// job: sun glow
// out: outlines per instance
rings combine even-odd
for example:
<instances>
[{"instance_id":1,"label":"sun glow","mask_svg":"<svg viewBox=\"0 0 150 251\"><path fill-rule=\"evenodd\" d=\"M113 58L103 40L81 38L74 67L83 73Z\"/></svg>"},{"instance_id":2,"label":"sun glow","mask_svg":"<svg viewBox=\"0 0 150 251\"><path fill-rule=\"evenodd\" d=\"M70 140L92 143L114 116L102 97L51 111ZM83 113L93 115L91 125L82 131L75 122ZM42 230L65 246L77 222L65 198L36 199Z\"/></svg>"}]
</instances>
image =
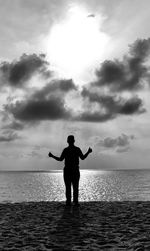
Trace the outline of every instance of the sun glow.
<instances>
[{"instance_id":1,"label":"sun glow","mask_svg":"<svg viewBox=\"0 0 150 251\"><path fill-rule=\"evenodd\" d=\"M46 46L47 53L49 61L62 73L63 77L68 77L75 78L79 75L83 73L87 68L91 66L98 60L100 61L103 57L104 51L106 48L109 38L106 34L100 31L100 26L102 23L102 17L98 17L93 14L91 16L85 9L74 7L69 10L67 18L62 22L53 26L47 39Z\"/></svg>"}]
</instances>

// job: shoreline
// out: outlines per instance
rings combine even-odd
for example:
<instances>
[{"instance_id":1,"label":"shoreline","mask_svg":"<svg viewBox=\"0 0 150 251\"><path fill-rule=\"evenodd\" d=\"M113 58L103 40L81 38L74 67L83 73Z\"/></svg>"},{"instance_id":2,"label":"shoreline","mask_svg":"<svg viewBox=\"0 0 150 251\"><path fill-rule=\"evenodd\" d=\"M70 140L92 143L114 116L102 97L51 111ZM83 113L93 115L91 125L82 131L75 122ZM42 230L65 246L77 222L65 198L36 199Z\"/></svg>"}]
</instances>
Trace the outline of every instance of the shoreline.
<instances>
[{"instance_id":1,"label":"shoreline","mask_svg":"<svg viewBox=\"0 0 150 251\"><path fill-rule=\"evenodd\" d=\"M57 172L55 173L63 172L63 168L65 167L60 168L62 169L58 169L42 170L19 170L21 169L17 170L0 170L0 173L27 173L25 172L30 173L53 173ZM144 168L132 169L106 169L90 168L88 169L80 168L80 171L97 171L104 172L119 171L130 171L128 172L133 171L150 171L150 168L146 168L142 169Z\"/></svg>"},{"instance_id":2,"label":"shoreline","mask_svg":"<svg viewBox=\"0 0 150 251\"><path fill-rule=\"evenodd\" d=\"M64 202L44 202L0 203L0 250L26 250L30 251L34 250L116 250L150 250L150 201L124 201L120 202L116 201L110 202L102 201L80 202L80 207L66 207Z\"/></svg>"}]
</instances>

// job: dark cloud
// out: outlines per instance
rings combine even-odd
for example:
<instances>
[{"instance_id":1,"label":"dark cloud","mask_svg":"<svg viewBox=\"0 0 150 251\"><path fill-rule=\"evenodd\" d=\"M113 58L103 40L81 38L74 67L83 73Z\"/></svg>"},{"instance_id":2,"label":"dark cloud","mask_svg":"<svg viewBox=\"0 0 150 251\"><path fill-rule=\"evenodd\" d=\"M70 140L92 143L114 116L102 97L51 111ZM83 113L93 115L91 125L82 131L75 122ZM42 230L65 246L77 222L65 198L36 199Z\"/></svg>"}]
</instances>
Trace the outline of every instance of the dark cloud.
<instances>
[{"instance_id":1,"label":"dark cloud","mask_svg":"<svg viewBox=\"0 0 150 251\"><path fill-rule=\"evenodd\" d=\"M7 132L3 132L0 136L0 142L8 142L13 141L19 138L19 137L15 132L9 131L5 131Z\"/></svg>"},{"instance_id":2,"label":"dark cloud","mask_svg":"<svg viewBox=\"0 0 150 251\"><path fill-rule=\"evenodd\" d=\"M129 136L125 134L122 134L121 136L114 138L108 137L104 139L99 141L97 144L98 147L101 147L105 149L114 149L118 152L125 152L130 148L130 144L131 140L133 140L135 138L134 135L131 135Z\"/></svg>"},{"instance_id":3,"label":"dark cloud","mask_svg":"<svg viewBox=\"0 0 150 251\"><path fill-rule=\"evenodd\" d=\"M127 100L122 101L122 105L119 105L121 106L117 108L119 108L118 111L121 114L127 115L138 114L142 113L146 111L144 107L143 109L143 103L141 99L139 97L135 96Z\"/></svg>"},{"instance_id":4,"label":"dark cloud","mask_svg":"<svg viewBox=\"0 0 150 251\"><path fill-rule=\"evenodd\" d=\"M3 116L7 121L9 117L8 114L13 115L13 120L8 124L4 126L5 129L9 128L10 129L19 130L23 129L25 125L36 122L39 122L43 120L48 120L67 119L71 117L70 111L66 108L64 99L66 94L71 91L77 89L75 85L71 79L62 79L58 80L53 80L48 84L39 90L35 90L34 93L25 96L23 100L15 102L10 97L7 101L9 102L4 106ZM26 123L22 123L24 120Z\"/></svg>"},{"instance_id":5,"label":"dark cloud","mask_svg":"<svg viewBox=\"0 0 150 251\"><path fill-rule=\"evenodd\" d=\"M85 107L83 111L75 115L72 111L67 108L65 104L65 95L56 95L55 91L51 91L51 85L49 85L38 91L37 91L26 100L18 101L14 103L10 102L10 103L4 106L6 114L12 114L14 118L19 121L15 124L12 123L8 126L12 126L13 129L18 129L23 128L22 122L19 124L20 121L35 122L45 120L56 120L61 119L68 120L94 122L104 122L113 119L119 115L128 115L139 114L145 111L142 103L141 99L136 96L126 99L117 96L105 95L101 96L97 93L90 93L88 90L84 89L82 93L83 98L85 103L88 98L88 109ZM67 91L74 89L74 85L72 83L69 88L67 86ZM98 106L96 110L92 108L92 105L96 103ZM60 90L59 84L55 86Z\"/></svg>"},{"instance_id":6,"label":"dark cloud","mask_svg":"<svg viewBox=\"0 0 150 251\"><path fill-rule=\"evenodd\" d=\"M134 43L130 46L129 55L125 56L122 61L118 60L107 60L102 63L100 68L96 70L97 81L90 83L87 87L82 90L81 94L84 100L88 101L88 111L83 112L80 116L80 120L85 121L98 122L102 122L113 119L119 115L129 115L138 114L142 113L146 111L143 107L143 103L141 99L133 92L143 87L144 80L148 79L149 70L145 63L147 59L150 54L150 39L139 40ZM123 91L128 91L130 94L130 98L125 98L121 95ZM89 107L93 105L94 103L100 108L93 112ZM107 92L104 93L103 87L107 87Z\"/></svg>"},{"instance_id":7,"label":"dark cloud","mask_svg":"<svg viewBox=\"0 0 150 251\"><path fill-rule=\"evenodd\" d=\"M147 58L149 57L150 49L150 38L146 39L137 39L134 43L130 45L130 53L133 57L138 58L140 58L141 62L144 62L146 59Z\"/></svg>"},{"instance_id":8,"label":"dark cloud","mask_svg":"<svg viewBox=\"0 0 150 251\"><path fill-rule=\"evenodd\" d=\"M106 86L109 88L113 91L119 92L124 91L132 91L137 90L143 87L144 80L147 79L148 74L149 72L149 68L145 64L147 59L150 54L150 38L148 39L142 39L144 40L139 39L133 43L130 47L129 53L126 57L125 55L122 61L115 59L117 60L107 60L102 63L99 69L96 70L97 81L96 81L90 85L101 87Z\"/></svg>"},{"instance_id":9,"label":"dark cloud","mask_svg":"<svg viewBox=\"0 0 150 251\"><path fill-rule=\"evenodd\" d=\"M67 119L71 117L71 113L70 113L69 109L66 108L65 105L64 97L66 93L72 90L76 90L76 88L72 80L71 79L69 80L57 80L53 81L39 90L37 90L31 95L26 99L25 99L21 101L14 102L16 103L10 102L4 106L5 108L5 113L8 114L12 114L15 119L20 121L14 123L14 122L9 125L9 129L11 125L14 129L20 129L23 125L19 122L22 121L27 121L31 122L44 120L48 120ZM58 96L58 93L55 92L60 92Z\"/></svg>"},{"instance_id":10,"label":"dark cloud","mask_svg":"<svg viewBox=\"0 0 150 251\"><path fill-rule=\"evenodd\" d=\"M6 105L4 110L10 113L15 117L13 118L23 121L31 121L50 120L65 119L69 118L70 114L70 113L65 107L63 99L59 99L55 97L51 97L51 98L47 100L43 99L39 100L33 100L19 101L14 104Z\"/></svg>"},{"instance_id":11,"label":"dark cloud","mask_svg":"<svg viewBox=\"0 0 150 251\"><path fill-rule=\"evenodd\" d=\"M52 81L51 86L51 90L58 90L56 89L63 91L63 92L67 92L73 90L77 90L77 88L74 83L72 79L67 79L69 80L65 79L61 79L63 80L56 80Z\"/></svg>"},{"instance_id":12,"label":"dark cloud","mask_svg":"<svg viewBox=\"0 0 150 251\"><path fill-rule=\"evenodd\" d=\"M88 122L104 122L112 119L115 118L115 115L108 112L104 113L100 111L98 112L94 112L87 111L83 112L78 116L75 117L75 120L79 121Z\"/></svg>"},{"instance_id":13,"label":"dark cloud","mask_svg":"<svg viewBox=\"0 0 150 251\"><path fill-rule=\"evenodd\" d=\"M9 85L17 88L21 88L25 83L27 81L36 73L43 74L44 77L48 77L50 74L50 72L47 67L48 67L48 63L45 59L45 55L43 54L37 55L35 54L29 55L23 54L18 61L14 61L10 63L8 62L2 62L0 65L0 70L2 77L2 81L5 83L9 84Z\"/></svg>"},{"instance_id":14,"label":"dark cloud","mask_svg":"<svg viewBox=\"0 0 150 251\"><path fill-rule=\"evenodd\" d=\"M72 90L76 90L77 89L72 79L66 80L68 79L64 79L62 80L54 80L52 81L40 90L35 92L32 97L34 99L41 99L45 98L44 99L53 93L54 95L54 92L58 91L59 93L60 91L62 96L62 92L66 93Z\"/></svg>"},{"instance_id":15,"label":"dark cloud","mask_svg":"<svg viewBox=\"0 0 150 251\"><path fill-rule=\"evenodd\" d=\"M103 122L114 118L118 115L120 114L125 115L139 114L145 112L142 101L138 96L134 96L130 98L126 99L121 97L117 95L109 95L111 94L103 95L98 93L88 91L85 87L80 94L85 98L83 99L87 98L90 104L91 104L95 103L99 105L99 113L98 111L94 112L89 111L83 112L80 116L80 120L86 121L97 122Z\"/></svg>"}]
</instances>

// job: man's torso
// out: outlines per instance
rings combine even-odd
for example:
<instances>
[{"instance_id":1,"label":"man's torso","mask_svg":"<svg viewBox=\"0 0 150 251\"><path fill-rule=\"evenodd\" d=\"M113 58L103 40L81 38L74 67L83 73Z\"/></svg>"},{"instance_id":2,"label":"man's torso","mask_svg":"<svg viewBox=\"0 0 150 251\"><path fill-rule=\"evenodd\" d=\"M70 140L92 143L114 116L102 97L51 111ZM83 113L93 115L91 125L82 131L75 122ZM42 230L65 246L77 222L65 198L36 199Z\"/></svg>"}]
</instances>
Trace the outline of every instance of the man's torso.
<instances>
[{"instance_id":1,"label":"man's torso","mask_svg":"<svg viewBox=\"0 0 150 251\"><path fill-rule=\"evenodd\" d=\"M65 168L71 168L78 167L79 165L79 160L80 152L81 152L80 148L79 148L75 146L69 146L63 150L63 154L65 161Z\"/></svg>"}]
</instances>

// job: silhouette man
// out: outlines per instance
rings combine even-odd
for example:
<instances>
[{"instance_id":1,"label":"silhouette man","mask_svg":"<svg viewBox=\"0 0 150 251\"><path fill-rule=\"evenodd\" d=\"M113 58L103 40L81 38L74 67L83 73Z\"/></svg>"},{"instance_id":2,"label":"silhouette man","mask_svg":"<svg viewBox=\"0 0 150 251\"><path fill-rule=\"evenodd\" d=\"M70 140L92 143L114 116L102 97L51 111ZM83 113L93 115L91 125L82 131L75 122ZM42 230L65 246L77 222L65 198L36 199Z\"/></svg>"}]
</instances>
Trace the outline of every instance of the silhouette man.
<instances>
[{"instance_id":1,"label":"silhouette man","mask_svg":"<svg viewBox=\"0 0 150 251\"><path fill-rule=\"evenodd\" d=\"M92 149L90 147L88 150L85 154L83 154L80 148L75 146L74 144L75 142L74 136L73 135L69 135L67 139L68 144L69 146L64 149L60 157L53 155L50 151L48 155L58 161L62 161L65 160L65 166L63 172L64 181L66 189L66 205L71 205L71 185L73 188L73 199L74 205L78 206L80 204L78 204L79 184L80 175L79 166L79 157L82 161L83 160L92 152Z\"/></svg>"}]
</instances>

